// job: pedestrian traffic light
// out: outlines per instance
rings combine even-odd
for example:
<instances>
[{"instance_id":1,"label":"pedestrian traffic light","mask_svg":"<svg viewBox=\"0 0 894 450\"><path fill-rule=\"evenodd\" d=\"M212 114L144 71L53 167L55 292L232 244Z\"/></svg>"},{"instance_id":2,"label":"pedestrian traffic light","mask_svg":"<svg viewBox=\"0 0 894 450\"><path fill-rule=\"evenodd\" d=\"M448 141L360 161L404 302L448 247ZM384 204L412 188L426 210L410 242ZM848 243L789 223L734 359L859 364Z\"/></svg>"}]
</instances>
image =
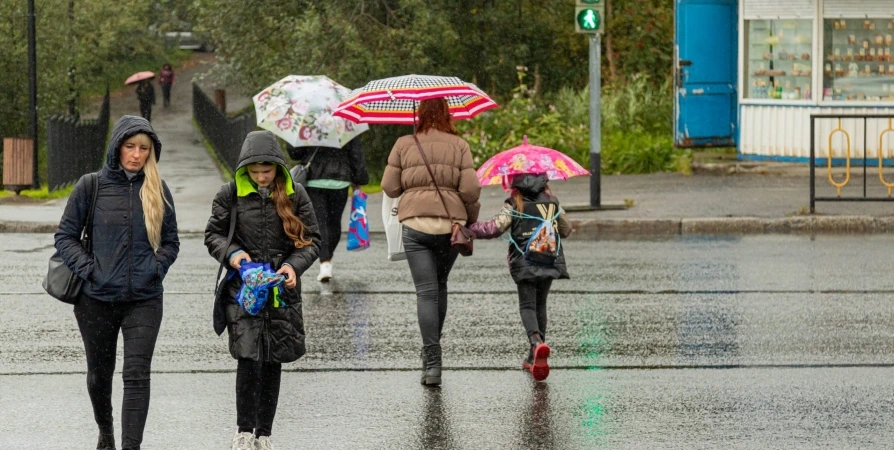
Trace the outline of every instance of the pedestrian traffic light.
<instances>
[{"instance_id":1,"label":"pedestrian traffic light","mask_svg":"<svg viewBox=\"0 0 894 450\"><path fill-rule=\"evenodd\" d=\"M604 0L577 0L575 15L575 30L579 33L602 33L605 27L604 20Z\"/></svg>"}]
</instances>

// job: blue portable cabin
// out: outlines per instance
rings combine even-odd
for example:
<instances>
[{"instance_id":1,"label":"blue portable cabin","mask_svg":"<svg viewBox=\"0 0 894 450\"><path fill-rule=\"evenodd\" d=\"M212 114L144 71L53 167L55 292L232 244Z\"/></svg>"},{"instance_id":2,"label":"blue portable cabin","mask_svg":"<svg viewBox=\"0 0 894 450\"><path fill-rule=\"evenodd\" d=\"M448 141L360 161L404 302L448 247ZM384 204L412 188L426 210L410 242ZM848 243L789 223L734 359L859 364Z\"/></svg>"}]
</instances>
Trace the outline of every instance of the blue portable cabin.
<instances>
[{"instance_id":1,"label":"blue portable cabin","mask_svg":"<svg viewBox=\"0 0 894 450\"><path fill-rule=\"evenodd\" d=\"M739 159L789 161L809 161L810 114L894 114L894 0L675 0L675 144L680 147L719 146L737 146ZM853 149L866 148L868 158L877 158L880 135L892 125L877 119L867 123L865 143L862 121L843 120L840 127L848 131ZM816 131L818 155L828 155L828 134L839 125L833 121L820 121ZM832 157L843 157L846 146L842 133L833 142ZM894 148L894 133L886 133L883 144L886 152Z\"/></svg>"}]
</instances>

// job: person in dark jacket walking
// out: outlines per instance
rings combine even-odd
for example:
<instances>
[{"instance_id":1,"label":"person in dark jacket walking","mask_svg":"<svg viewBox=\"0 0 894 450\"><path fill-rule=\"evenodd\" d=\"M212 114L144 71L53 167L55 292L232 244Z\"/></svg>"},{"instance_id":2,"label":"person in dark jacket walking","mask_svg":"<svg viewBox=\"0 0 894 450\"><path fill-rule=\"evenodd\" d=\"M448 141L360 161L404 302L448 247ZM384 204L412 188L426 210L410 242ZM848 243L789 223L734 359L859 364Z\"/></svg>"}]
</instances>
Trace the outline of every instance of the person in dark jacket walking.
<instances>
[{"instance_id":1,"label":"person in dark jacket walking","mask_svg":"<svg viewBox=\"0 0 894 450\"><path fill-rule=\"evenodd\" d=\"M142 117L151 122L152 105L156 104L156 97L154 88L150 80L143 80L138 83L136 91L140 107L140 113Z\"/></svg>"},{"instance_id":2,"label":"person in dark jacket walking","mask_svg":"<svg viewBox=\"0 0 894 450\"><path fill-rule=\"evenodd\" d=\"M554 222L554 228L562 239L571 235L572 227L558 201L548 188L548 177L544 174L520 174L510 178L512 196L504 203L502 211L490 221L472 224L469 228L482 240L499 237L508 230L511 237L508 259L510 273L518 288L520 313L530 346L528 355L521 366L530 371L537 382L544 380L549 374L548 359L551 349L544 343L547 326L547 298L553 279L569 279L561 241L557 242L555 249L556 259L552 264L540 265L529 262L520 250L544 221Z\"/></svg>"},{"instance_id":3,"label":"person in dark jacket walking","mask_svg":"<svg viewBox=\"0 0 894 450\"><path fill-rule=\"evenodd\" d=\"M132 116L123 116L113 129L104 167L98 174L98 187L92 231L92 252L88 253L81 243L81 231L88 217L91 199L88 176L81 177L70 197L55 236L55 246L67 266L84 281L74 312L85 347L87 363L87 386L100 434L97 449L115 449L111 397L119 330L124 337L122 428L122 449L130 450L140 449L149 406L151 361L162 318L163 280L180 252L176 216L171 192L160 177L157 165L161 152L161 143L147 120Z\"/></svg>"},{"instance_id":4,"label":"person in dark jacket walking","mask_svg":"<svg viewBox=\"0 0 894 450\"><path fill-rule=\"evenodd\" d=\"M159 83L162 90L163 98L163 105L166 109L170 104L170 97L172 85L174 84L175 76L171 64L164 63L159 74Z\"/></svg>"},{"instance_id":5,"label":"person in dark jacket walking","mask_svg":"<svg viewBox=\"0 0 894 450\"><path fill-rule=\"evenodd\" d=\"M268 131L257 131L249 133L243 144L234 181L223 186L215 197L205 233L205 244L211 256L234 271L229 270L215 305L214 326L219 335L226 328L229 333L229 351L237 361L237 429L232 448L236 450L272 449L270 438L279 394L282 363L294 362L305 353L305 336L299 278L316 260L320 247L320 237L313 208L304 187L293 182L286 166L282 151L274 135ZM234 301L242 284L237 270L246 262L270 263L277 272L286 276L285 289L274 288L271 297L260 313L252 316ZM231 209L236 211L234 236L228 240L231 219Z\"/></svg>"},{"instance_id":6,"label":"person in dark jacket walking","mask_svg":"<svg viewBox=\"0 0 894 450\"><path fill-rule=\"evenodd\" d=\"M305 188L314 206L315 213L320 225L321 240L320 261L320 272L316 280L327 283L333 276L332 258L340 240L342 229L342 218L348 199L348 188L353 187L354 191L369 183L369 176L359 137L355 137L340 149L328 147L288 147L291 158L305 163L312 157L308 170Z\"/></svg>"}]
</instances>

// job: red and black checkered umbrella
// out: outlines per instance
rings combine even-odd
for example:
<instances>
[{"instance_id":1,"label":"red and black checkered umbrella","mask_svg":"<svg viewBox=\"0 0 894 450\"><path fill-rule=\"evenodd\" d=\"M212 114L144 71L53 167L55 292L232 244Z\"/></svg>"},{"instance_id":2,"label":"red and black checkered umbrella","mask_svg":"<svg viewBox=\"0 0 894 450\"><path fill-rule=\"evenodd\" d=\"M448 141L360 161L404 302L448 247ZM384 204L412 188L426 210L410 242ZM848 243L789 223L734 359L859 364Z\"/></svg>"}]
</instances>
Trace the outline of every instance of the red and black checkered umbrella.
<instances>
[{"instance_id":1,"label":"red and black checkered umbrella","mask_svg":"<svg viewBox=\"0 0 894 450\"><path fill-rule=\"evenodd\" d=\"M419 101L436 98L445 98L448 103L451 115L455 119L469 119L482 112L499 106L488 96L474 84L464 82L456 77L420 75L407 75L371 81L366 86L356 89L334 110L333 115L359 123L388 124L414 124L416 110Z\"/></svg>"}]
</instances>

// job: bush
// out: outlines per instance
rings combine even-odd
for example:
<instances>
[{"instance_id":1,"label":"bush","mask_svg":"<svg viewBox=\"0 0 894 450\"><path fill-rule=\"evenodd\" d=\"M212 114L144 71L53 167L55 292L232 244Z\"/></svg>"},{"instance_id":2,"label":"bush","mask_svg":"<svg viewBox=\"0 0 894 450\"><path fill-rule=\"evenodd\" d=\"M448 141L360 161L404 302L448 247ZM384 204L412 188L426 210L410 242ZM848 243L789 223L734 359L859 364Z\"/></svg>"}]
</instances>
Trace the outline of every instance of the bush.
<instances>
[{"instance_id":1,"label":"bush","mask_svg":"<svg viewBox=\"0 0 894 450\"><path fill-rule=\"evenodd\" d=\"M523 135L527 135L532 144L552 148L567 154L585 167L589 167L589 91L564 88L548 99L539 96L525 84L526 68L518 67L518 86L513 90L512 97L499 108L483 114L477 119L458 123L458 128L471 145L476 166L480 165L496 153L521 144ZM673 96L670 83L666 82L656 88L645 75L637 75L625 84L606 87L603 91L601 107L602 117L602 173L630 174L669 171L687 172L692 153L674 149L672 141Z\"/></svg>"}]
</instances>

